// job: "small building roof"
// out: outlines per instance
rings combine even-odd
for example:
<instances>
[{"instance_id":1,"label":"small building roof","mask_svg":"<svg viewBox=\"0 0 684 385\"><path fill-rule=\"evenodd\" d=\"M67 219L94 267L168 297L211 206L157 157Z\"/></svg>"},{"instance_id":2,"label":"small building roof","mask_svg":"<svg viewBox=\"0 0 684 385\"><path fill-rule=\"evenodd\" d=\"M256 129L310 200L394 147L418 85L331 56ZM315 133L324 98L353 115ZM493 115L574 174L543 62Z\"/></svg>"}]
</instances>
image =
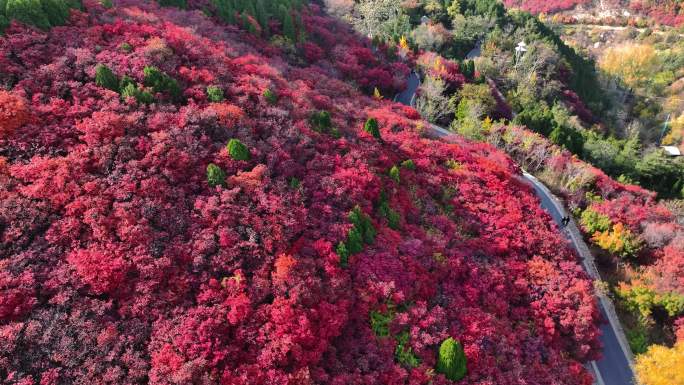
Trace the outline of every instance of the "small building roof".
<instances>
[{"instance_id":1,"label":"small building roof","mask_svg":"<svg viewBox=\"0 0 684 385\"><path fill-rule=\"evenodd\" d=\"M661 146L661 147L665 152L667 155L674 156L681 156L682 154L679 148L675 146Z\"/></svg>"}]
</instances>

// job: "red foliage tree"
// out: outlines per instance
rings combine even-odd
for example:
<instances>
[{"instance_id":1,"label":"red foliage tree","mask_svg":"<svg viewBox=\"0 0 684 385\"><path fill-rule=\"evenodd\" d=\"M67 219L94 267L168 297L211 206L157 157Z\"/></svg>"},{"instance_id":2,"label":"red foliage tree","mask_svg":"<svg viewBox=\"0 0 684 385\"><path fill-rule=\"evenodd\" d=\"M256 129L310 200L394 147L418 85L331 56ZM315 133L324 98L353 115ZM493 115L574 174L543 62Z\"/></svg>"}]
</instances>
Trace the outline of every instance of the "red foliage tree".
<instances>
[{"instance_id":1,"label":"red foliage tree","mask_svg":"<svg viewBox=\"0 0 684 385\"><path fill-rule=\"evenodd\" d=\"M18 128L22 126L28 122L30 118L30 114L26 100L12 93L6 91L0 90L0 140L9 136Z\"/></svg>"},{"instance_id":2,"label":"red foliage tree","mask_svg":"<svg viewBox=\"0 0 684 385\"><path fill-rule=\"evenodd\" d=\"M448 384L443 375L431 375L438 344L449 335L459 339L468 357L468 383L538 383L587 384L590 378L580 363L596 355L598 317L589 282L529 188L517 181L518 170L508 158L487 144L435 142L421 137L418 128L424 124L413 109L363 96L357 86L380 87L387 95L399 86L407 68L376 54L348 28L310 7L302 15L308 36L324 53L311 67L291 66L275 47L251 34L218 24L199 11L160 8L152 1L120 1L110 11L86 1L88 15L75 11L71 24L43 34L15 24L0 39L0 62L13 84L12 95L26 94L25 104L40 125L27 122L0 141L4 162L0 177L0 371L12 383L82 383L363 384ZM139 86L144 83L144 67L154 64L180 85L183 97L176 100L159 97L149 104L122 101L116 92L97 86L93 74L100 63ZM367 218L364 247L341 266L337 248L355 226L348 215L357 205ZM375 336L370 314L394 308L387 329L405 339L400 350L416 360L397 359L398 339ZM249 160L233 160L225 146L234 137L250 149ZM205 170L211 162L226 172L225 186L208 186ZM319 109L331 113L329 130L315 130L309 117ZM382 142L362 132L367 118L377 119ZM221 87L226 101L210 104L205 93L208 86ZM269 103L263 95L267 88L278 95L278 103ZM401 164L399 184L386 171Z\"/></svg>"}]
</instances>

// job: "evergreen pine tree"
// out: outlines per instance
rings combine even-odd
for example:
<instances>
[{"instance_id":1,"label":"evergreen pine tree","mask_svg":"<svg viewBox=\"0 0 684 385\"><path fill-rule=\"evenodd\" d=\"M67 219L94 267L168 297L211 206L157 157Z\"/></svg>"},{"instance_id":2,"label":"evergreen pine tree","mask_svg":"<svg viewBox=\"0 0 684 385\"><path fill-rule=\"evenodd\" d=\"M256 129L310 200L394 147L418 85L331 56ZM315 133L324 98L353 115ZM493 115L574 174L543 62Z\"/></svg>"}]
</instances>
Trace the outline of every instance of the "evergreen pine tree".
<instances>
[{"instance_id":1,"label":"evergreen pine tree","mask_svg":"<svg viewBox=\"0 0 684 385\"><path fill-rule=\"evenodd\" d=\"M452 381L458 381L462 379L468 371L466 366L467 360L463 349L460 343L452 338L450 337L441 343L439 350L436 371L445 375L446 378Z\"/></svg>"},{"instance_id":2,"label":"evergreen pine tree","mask_svg":"<svg viewBox=\"0 0 684 385\"><path fill-rule=\"evenodd\" d=\"M218 166L212 163L207 166L207 181L210 187L221 186L225 186L225 179L226 175L224 171Z\"/></svg>"},{"instance_id":3,"label":"evergreen pine tree","mask_svg":"<svg viewBox=\"0 0 684 385\"><path fill-rule=\"evenodd\" d=\"M361 234L357 228L354 227L349 231L346 243L346 248L350 254L355 254L361 252L363 249L363 239Z\"/></svg>"},{"instance_id":4,"label":"evergreen pine tree","mask_svg":"<svg viewBox=\"0 0 684 385\"><path fill-rule=\"evenodd\" d=\"M245 161L249 160L251 156L248 148L242 142L237 139L231 139L227 145L227 149L231 157L235 160L240 160Z\"/></svg>"},{"instance_id":5,"label":"evergreen pine tree","mask_svg":"<svg viewBox=\"0 0 684 385\"><path fill-rule=\"evenodd\" d=\"M349 252L344 242L341 242L337 245L336 252L339 257L341 267L346 268L348 265Z\"/></svg>"},{"instance_id":6,"label":"evergreen pine tree","mask_svg":"<svg viewBox=\"0 0 684 385\"><path fill-rule=\"evenodd\" d=\"M96 68L96 72L95 81L96 85L119 93L119 84L120 82L117 76L105 65L99 64Z\"/></svg>"},{"instance_id":7,"label":"evergreen pine tree","mask_svg":"<svg viewBox=\"0 0 684 385\"><path fill-rule=\"evenodd\" d=\"M390 178L396 182L396 183L400 183L400 172L399 168L395 165L390 169L389 174Z\"/></svg>"},{"instance_id":8,"label":"evergreen pine tree","mask_svg":"<svg viewBox=\"0 0 684 385\"><path fill-rule=\"evenodd\" d=\"M381 135L379 129L378 123L376 119L374 118L369 118L366 122L364 126L364 131L370 134L377 139L381 139Z\"/></svg>"}]
</instances>

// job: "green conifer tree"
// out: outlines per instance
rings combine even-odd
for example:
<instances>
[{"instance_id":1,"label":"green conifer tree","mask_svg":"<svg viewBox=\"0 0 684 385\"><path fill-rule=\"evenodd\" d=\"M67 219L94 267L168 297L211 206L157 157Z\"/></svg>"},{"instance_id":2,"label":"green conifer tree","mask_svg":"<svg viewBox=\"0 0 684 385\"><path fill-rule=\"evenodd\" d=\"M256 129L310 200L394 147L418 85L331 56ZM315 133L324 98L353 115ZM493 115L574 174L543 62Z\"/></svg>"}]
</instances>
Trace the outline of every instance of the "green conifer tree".
<instances>
[{"instance_id":1,"label":"green conifer tree","mask_svg":"<svg viewBox=\"0 0 684 385\"><path fill-rule=\"evenodd\" d=\"M216 103L224 101L224 95L223 91L220 87L214 86L209 86L206 91L207 93L207 97L210 102L212 102Z\"/></svg>"},{"instance_id":2,"label":"green conifer tree","mask_svg":"<svg viewBox=\"0 0 684 385\"><path fill-rule=\"evenodd\" d=\"M348 251L351 255L359 253L363 250L363 238L359 230L358 230L356 226L349 230L346 243L346 247Z\"/></svg>"},{"instance_id":3,"label":"green conifer tree","mask_svg":"<svg viewBox=\"0 0 684 385\"><path fill-rule=\"evenodd\" d=\"M96 68L96 72L95 81L96 85L119 93L119 86L120 82L118 77L105 65L99 64Z\"/></svg>"},{"instance_id":4,"label":"green conifer tree","mask_svg":"<svg viewBox=\"0 0 684 385\"><path fill-rule=\"evenodd\" d=\"M231 157L235 160L240 160L245 161L249 160L251 156L248 148L242 142L237 139L230 139L227 145L227 149Z\"/></svg>"},{"instance_id":5,"label":"green conifer tree","mask_svg":"<svg viewBox=\"0 0 684 385\"><path fill-rule=\"evenodd\" d=\"M154 93L168 93L175 100L179 99L182 93L177 81L154 66L147 66L143 69L144 75L144 82L145 86L151 87Z\"/></svg>"},{"instance_id":6,"label":"green conifer tree","mask_svg":"<svg viewBox=\"0 0 684 385\"><path fill-rule=\"evenodd\" d=\"M336 252L339 257L341 267L344 268L348 267L349 252L344 242L341 242L337 245Z\"/></svg>"},{"instance_id":7,"label":"green conifer tree","mask_svg":"<svg viewBox=\"0 0 684 385\"><path fill-rule=\"evenodd\" d=\"M369 118L366 122L364 126L364 131L370 134L377 139L381 139L381 135L379 129L378 123L376 119L374 118Z\"/></svg>"},{"instance_id":8,"label":"green conifer tree","mask_svg":"<svg viewBox=\"0 0 684 385\"><path fill-rule=\"evenodd\" d=\"M265 91L264 89L263 95L265 99L269 104L273 105L277 103L278 99L278 97L276 93L270 89L266 89Z\"/></svg>"},{"instance_id":9,"label":"green conifer tree","mask_svg":"<svg viewBox=\"0 0 684 385\"><path fill-rule=\"evenodd\" d=\"M150 104L154 102L154 96L149 92L139 87L134 83L126 83L126 85L121 91L121 97L125 100L131 97L135 98L138 103L143 104Z\"/></svg>"},{"instance_id":10,"label":"green conifer tree","mask_svg":"<svg viewBox=\"0 0 684 385\"><path fill-rule=\"evenodd\" d=\"M207 181L210 187L223 186L225 185L225 179L226 175L224 171L218 166L212 163L207 166Z\"/></svg>"},{"instance_id":11,"label":"green conifer tree","mask_svg":"<svg viewBox=\"0 0 684 385\"><path fill-rule=\"evenodd\" d=\"M446 378L452 381L459 381L464 377L467 372L467 366L466 368L467 359L460 343L452 338L450 337L441 343L439 350L436 371L439 373L444 374Z\"/></svg>"},{"instance_id":12,"label":"green conifer tree","mask_svg":"<svg viewBox=\"0 0 684 385\"><path fill-rule=\"evenodd\" d=\"M396 182L396 183L400 183L400 169L395 165L390 169L389 174L390 178Z\"/></svg>"}]
</instances>

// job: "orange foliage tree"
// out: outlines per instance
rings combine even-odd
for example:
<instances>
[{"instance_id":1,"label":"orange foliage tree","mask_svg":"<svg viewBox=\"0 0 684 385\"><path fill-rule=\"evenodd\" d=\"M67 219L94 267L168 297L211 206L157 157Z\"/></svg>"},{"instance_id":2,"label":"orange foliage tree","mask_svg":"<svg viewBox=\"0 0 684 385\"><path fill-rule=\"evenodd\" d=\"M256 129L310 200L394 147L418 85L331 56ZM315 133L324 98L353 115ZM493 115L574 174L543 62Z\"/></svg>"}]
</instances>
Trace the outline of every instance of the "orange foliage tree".
<instances>
[{"instance_id":1,"label":"orange foliage tree","mask_svg":"<svg viewBox=\"0 0 684 385\"><path fill-rule=\"evenodd\" d=\"M30 115L28 107L25 99L6 91L0 91L0 139L6 138L10 135L18 128L28 122Z\"/></svg>"}]
</instances>

